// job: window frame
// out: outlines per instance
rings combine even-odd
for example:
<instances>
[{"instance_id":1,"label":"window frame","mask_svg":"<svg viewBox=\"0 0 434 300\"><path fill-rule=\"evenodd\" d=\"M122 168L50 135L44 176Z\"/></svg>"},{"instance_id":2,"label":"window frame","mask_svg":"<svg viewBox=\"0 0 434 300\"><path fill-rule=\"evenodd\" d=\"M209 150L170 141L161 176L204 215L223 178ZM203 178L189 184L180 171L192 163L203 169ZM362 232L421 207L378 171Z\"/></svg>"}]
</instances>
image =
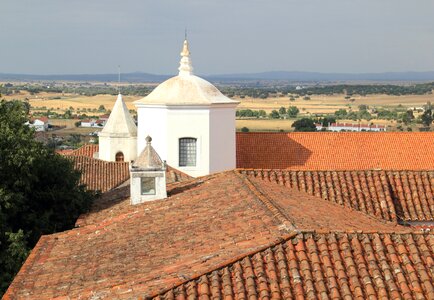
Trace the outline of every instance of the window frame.
<instances>
[{"instance_id":1,"label":"window frame","mask_svg":"<svg viewBox=\"0 0 434 300\"><path fill-rule=\"evenodd\" d=\"M115 155L115 162L124 162L125 160L125 156L123 152L122 151L118 151ZM118 155L122 157L122 160L118 160Z\"/></svg>"},{"instance_id":2,"label":"window frame","mask_svg":"<svg viewBox=\"0 0 434 300\"><path fill-rule=\"evenodd\" d=\"M192 167L196 167L198 162L198 138L192 137L183 137L178 139L178 166L181 167L187 168ZM184 141L194 141L193 146L194 144L194 148L190 149L188 149L189 144L186 144L186 148L183 148L182 142ZM190 159L194 157L194 162L193 164L189 164ZM189 151L193 152L191 153L190 154L195 155L193 156L189 157ZM186 151L185 153L182 151Z\"/></svg>"},{"instance_id":3,"label":"window frame","mask_svg":"<svg viewBox=\"0 0 434 300\"><path fill-rule=\"evenodd\" d=\"M154 177L140 177L140 195L143 196L156 195L156 178ZM144 193L143 190L143 181L146 180L152 180L153 186L153 192Z\"/></svg>"}]
</instances>

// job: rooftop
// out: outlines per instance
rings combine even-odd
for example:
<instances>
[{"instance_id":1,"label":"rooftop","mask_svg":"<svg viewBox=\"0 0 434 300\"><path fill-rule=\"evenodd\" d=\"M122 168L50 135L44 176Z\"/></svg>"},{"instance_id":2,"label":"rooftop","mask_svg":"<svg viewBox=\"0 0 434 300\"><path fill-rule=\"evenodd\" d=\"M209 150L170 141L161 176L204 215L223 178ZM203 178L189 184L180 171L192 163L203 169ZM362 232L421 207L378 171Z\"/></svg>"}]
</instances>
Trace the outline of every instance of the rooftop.
<instances>
[{"instance_id":1,"label":"rooftop","mask_svg":"<svg viewBox=\"0 0 434 300\"><path fill-rule=\"evenodd\" d=\"M307 194L255 178L249 178L237 172L230 171L169 185L168 200L154 201L134 206L124 204L130 200L118 195L118 199L110 205L110 201L102 206L97 203L93 210L78 222L79 228L64 232L42 237L11 286L7 294L15 297L50 298L68 295L73 298L105 297L114 298L148 297L162 293L187 281L220 269L237 260L270 247L301 232L310 231L321 232L340 231L352 233L360 232L407 233L408 229L390 222L386 222L356 211Z\"/></svg>"},{"instance_id":2,"label":"rooftop","mask_svg":"<svg viewBox=\"0 0 434 300\"><path fill-rule=\"evenodd\" d=\"M434 242L434 235L417 233L329 233L305 232L290 237L271 246L238 259L218 269L185 281L173 289L169 289L160 295L154 295L154 299L330 299L434 299L433 277L431 269L434 263L432 246Z\"/></svg>"},{"instance_id":3,"label":"rooftop","mask_svg":"<svg viewBox=\"0 0 434 300\"><path fill-rule=\"evenodd\" d=\"M267 169L318 170L367 170L371 169L394 170L434 170L434 132L346 132L342 133L334 132L292 132L290 133L237 133L236 151L237 167L242 168Z\"/></svg>"}]
</instances>

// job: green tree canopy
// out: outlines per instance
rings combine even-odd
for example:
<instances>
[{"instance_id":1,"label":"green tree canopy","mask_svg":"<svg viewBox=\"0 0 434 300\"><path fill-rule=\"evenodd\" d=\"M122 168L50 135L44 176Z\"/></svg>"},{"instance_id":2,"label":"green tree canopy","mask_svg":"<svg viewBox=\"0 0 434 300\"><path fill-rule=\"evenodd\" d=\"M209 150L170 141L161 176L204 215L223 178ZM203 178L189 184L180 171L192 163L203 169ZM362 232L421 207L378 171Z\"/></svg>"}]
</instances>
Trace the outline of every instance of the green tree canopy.
<instances>
[{"instance_id":1,"label":"green tree canopy","mask_svg":"<svg viewBox=\"0 0 434 300\"><path fill-rule=\"evenodd\" d=\"M336 123L336 118L333 116L326 116L322 118L320 118L318 119L318 123L321 123L323 127L324 126L328 126L333 123Z\"/></svg>"},{"instance_id":2,"label":"green tree canopy","mask_svg":"<svg viewBox=\"0 0 434 300\"><path fill-rule=\"evenodd\" d=\"M295 106L290 106L287 111L288 115L290 118L294 118L298 115L299 111L299 109Z\"/></svg>"},{"instance_id":3,"label":"green tree canopy","mask_svg":"<svg viewBox=\"0 0 434 300\"><path fill-rule=\"evenodd\" d=\"M280 117L280 115L278 111L276 110L272 110L272 112L270 114L270 118L275 119L279 119Z\"/></svg>"},{"instance_id":4,"label":"green tree canopy","mask_svg":"<svg viewBox=\"0 0 434 300\"><path fill-rule=\"evenodd\" d=\"M316 127L314 122L312 119L308 118L302 118L302 119L295 121L291 126L295 128L295 131L300 131L305 132L312 131L316 131Z\"/></svg>"},{"instance_id":5,"label":"green tree canopy","mask_svg":"<svg viewBox=\"0 0 434 300\"><path fill-rule=\"evenodd\" d=\"M425 110L421 117L422 121L422 122L426 127L430 127L431 123L432 124L434 117L432 112L432 108L431 110L430 108Z\"/></svg>"},{"instance_id":6,"label":"green tree canopy","mask_svg":"<svg viewBox=\"0 0 434 300\"><path fill-rule=\"evenodd\" d=\"M74 170L70 160L57 154L34 139L34 130L23 124L28 120L29 105L19 101L0 101L0 108L0 297L5 290L25 259L29 251L36 243L42 234L47 234L72 228L78 216L90 207L93 197L92 193L85 191L84 187L79 184L80 174Z\"/></svg>"}]
</instances>

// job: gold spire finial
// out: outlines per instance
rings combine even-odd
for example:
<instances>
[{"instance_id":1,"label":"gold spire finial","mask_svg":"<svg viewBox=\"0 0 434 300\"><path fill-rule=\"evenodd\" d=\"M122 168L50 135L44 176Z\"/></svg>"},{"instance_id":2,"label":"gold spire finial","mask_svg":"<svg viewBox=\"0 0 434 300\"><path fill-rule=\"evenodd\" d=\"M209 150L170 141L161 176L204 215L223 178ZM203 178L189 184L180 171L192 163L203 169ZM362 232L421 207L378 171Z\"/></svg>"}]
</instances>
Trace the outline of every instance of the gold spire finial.
<instances>
[{"instance_id":1,"label":"gold spire finial","mask_svg":"<svg viewBox=\"0 0 434 300\"><path fill-rule=\"evenodd\" d=\"M190 54L189 48L188 41L189 40L185 39L183 45L183 50L182 48L181 56L189 56Z\"/></svg>"},{"instance_id":2,"label":"gold spire finial","mask_svg":"<svg viewBox=\"0 0 434 300\"><path fill-rule=\"evenodd\" d=\"M185 32L185 41L184 39L182 51L180 54L181 56L180 67L178 68L179 72L179 75L192 75L193 68L191 64L190 54L188 41L187 39L187 35Z\"/></svg>"}]
</instances>

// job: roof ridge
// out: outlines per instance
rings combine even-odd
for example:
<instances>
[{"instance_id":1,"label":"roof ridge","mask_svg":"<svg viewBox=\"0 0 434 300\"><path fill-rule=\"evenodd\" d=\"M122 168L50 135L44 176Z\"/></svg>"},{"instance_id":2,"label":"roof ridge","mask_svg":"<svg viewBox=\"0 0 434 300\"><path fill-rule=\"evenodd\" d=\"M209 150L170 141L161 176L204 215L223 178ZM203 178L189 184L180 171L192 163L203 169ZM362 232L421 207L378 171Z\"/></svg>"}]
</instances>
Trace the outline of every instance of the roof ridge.
<instances>
[{"instance_id":1,"label":"roof ridge","mask_svg":"<svg viewBox=\"0 0 434 300\"><path fill-rule=\"evenodd\" d=\"M296 231L296 227L289 216L268 196L246 176L241 174L238 172L234 172L246 185L251 192L255 195L258 200L264 204L266 208L270 211L277 220L283 224L280 226L289 231Z\"/></svg>"}]
</instances>

